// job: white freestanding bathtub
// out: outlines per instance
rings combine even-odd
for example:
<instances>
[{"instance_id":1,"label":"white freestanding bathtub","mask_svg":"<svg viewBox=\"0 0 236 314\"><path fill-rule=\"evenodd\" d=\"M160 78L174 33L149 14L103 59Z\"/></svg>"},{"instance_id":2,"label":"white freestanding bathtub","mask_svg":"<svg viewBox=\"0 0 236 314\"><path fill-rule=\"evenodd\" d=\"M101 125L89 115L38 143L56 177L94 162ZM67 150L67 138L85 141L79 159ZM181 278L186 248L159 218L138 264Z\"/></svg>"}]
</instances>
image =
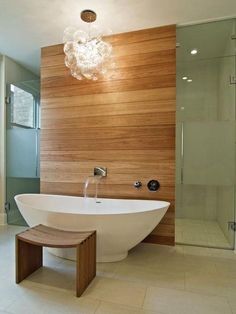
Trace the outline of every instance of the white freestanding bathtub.
<instances>
[{"instance_id":1,"label":"white freestanding bathtub","mask_svg":"<svg viewBox=\"0 0 236 314\"><path fill-rule=\"evenodd\" d=\"M22 194L15 196L15 200L22 215L30 227L41 224L61 229L73 231L82 231L97 230L97 261L104 262L118 261L124 259L127 255L129 250L143 240L156 226L160 221L166 212L170 204L163 201L136 200L114 199L100 199L98 204L94 198L89 198L41 194ZM75 259L75 251L72 249L49 249L52 253L58 256L70 259Z\"/></svg>"}]
</instances>

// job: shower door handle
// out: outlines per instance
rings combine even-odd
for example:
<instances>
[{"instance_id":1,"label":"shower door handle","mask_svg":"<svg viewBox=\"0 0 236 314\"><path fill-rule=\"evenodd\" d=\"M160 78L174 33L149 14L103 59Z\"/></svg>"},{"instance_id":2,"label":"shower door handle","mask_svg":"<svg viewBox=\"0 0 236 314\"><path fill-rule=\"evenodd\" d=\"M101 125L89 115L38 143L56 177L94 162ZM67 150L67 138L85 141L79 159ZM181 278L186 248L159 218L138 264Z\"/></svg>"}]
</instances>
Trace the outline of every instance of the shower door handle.
<instances>
[{"instance_id":1,"label":"shower door handle","mask_svg":"<svg viewBox=\"0 0 236 314\"><path fill-rule=\"evenodd\" d=\"M181 184L183 184L184 178L184 124L182 121L181 126L181 167L180 178Z\"/></svg>"},{"instance_id":2,"label":"shower door handle","mask_svg":"<svg viewBox=\"0 0 236 314\"><path fill-rule=\"evenodd\" d=\"M35 174L36 178L39 177L39 132L38 130L40 129L36 128L35 130L36 134L36 139L35 150L36 158L35 156L36 161L36 165Z\"/></svg>"},{"instance_id":3,"label":"shower door handle","mask_svg":"<svg viewBox=\"0 0 236 314\"><path fill-rule=\"evenodd\" d=\"M232 85L236 84L236 76L234 75L230 75L230 85Z\"/></svg>"}]
</instances>

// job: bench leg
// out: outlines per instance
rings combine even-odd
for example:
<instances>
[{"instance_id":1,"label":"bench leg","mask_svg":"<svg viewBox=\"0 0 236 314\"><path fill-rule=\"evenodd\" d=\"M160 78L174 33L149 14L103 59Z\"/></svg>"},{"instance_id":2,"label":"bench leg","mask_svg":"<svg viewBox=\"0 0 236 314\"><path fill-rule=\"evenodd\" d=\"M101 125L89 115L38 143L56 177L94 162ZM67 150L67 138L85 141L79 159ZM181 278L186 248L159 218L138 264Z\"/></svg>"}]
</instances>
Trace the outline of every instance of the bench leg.
<instances>
[{"instance_id":1,"label":"bench leg","mask_svg":"<svg viewBox=\"0 0 236 314\"><path fill-rule=\"evenodd\" d=\"M31 274L42 266L42 247L38 246L25 242L21 240L16 236L16 283L20 283L20 282Z\"/></svg>"},{"instance_id":2,"label":"bench leg","mask_svg":"<svg viewBox=\"0 0 236 314\"><path fill-rule=\"evenodd\" d=\"M77 246L77 252L76 279L76 293L77 297L81 296L89 284L93 279L96 275L96 234L94 233L87 239Z\"/></svg>"},{"instance_id":3,"label":"bench leg","mask_svg":"<svg viewBox=\"0 0 236 314\"><path fill-rule=\"evenodd\" d=\"M94 232L89 238L89 283L91 282L96 275L96 232Z\"/></svg>"}]
</instances>

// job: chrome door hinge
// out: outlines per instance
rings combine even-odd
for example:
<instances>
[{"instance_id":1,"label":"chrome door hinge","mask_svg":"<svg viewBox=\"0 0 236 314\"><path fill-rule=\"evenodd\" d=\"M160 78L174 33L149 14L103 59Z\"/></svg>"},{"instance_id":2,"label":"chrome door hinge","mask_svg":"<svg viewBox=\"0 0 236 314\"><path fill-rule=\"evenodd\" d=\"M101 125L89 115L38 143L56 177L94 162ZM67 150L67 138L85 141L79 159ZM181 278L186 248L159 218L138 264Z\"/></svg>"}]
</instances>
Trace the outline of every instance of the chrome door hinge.
<instances>
[{"instance_id":1,"label":"chrome door hinge","mask_svg":"<svg viewBox=\"0 0 236 314\"><path fill-rule=\"evenodd\" d=\"M236 222L228 222L228 230L231 230L236 231Z\"/></svg>"},{"instance_id":2,"label":"chrome door hinge","mask_svg":"<svg viewBox=\"0 0 236 314\"><path fill-rule=\"evenodd\" d=\"M5 103L6 105L10 105L11 103L11 97L5 97Z\"/></svg>"},{"instance_id":3,"label":"chrome door hinge","mask_svg":"<svg viewBox=\"0 0 236 314\"><path fill-rule=\"evenodd\" d=\"M5 204L5 210L6 212L10 211L10 204L11 203L7 202Z\"/></svg>"},{"instance_id":4,"label":"chrome door hinge","mask_svg":"<svg viewBox=\"0 0 236 314\"><path fill-rule=\"evenodd\" d=\"M230 75L230 83L231 85L236 84L236 76L234 75Z\"/></svg>"}]
</instances>

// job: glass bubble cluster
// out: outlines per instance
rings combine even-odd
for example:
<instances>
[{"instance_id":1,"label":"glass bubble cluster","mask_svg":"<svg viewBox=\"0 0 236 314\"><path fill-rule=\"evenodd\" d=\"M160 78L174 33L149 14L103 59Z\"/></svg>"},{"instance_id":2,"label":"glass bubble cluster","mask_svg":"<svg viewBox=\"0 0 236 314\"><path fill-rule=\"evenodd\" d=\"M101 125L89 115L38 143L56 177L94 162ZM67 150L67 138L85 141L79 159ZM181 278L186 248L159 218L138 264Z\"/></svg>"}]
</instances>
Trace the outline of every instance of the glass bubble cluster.
<instances>
[{"instance_id":1,"label":"glass bubble cluster","mask_svg":"<svg viewBox=\"0 0 236 314\"><path fill-rule=\"evenodd\" d=\"M73 27L69 27L65 29L64 34L63 40L64 44L65 60L65 64L70 70L72 76L79 80L86 78L92 80L97 80L100 74L104 75L106 73L108 64L110 61L112 53L112 46L108 43L102 40L102 34L99 29L90 25L88 33L82 30L79 30Z\"/></svg>"}]
</instances>

